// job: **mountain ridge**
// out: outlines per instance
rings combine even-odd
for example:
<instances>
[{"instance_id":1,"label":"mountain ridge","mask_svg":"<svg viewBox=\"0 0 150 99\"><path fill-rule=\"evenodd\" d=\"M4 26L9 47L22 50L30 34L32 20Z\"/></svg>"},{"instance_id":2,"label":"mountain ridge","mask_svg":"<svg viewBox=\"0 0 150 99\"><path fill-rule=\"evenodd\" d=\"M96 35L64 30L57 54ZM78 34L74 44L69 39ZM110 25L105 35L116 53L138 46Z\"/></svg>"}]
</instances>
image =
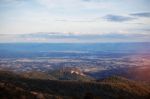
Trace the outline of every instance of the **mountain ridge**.
<instances>
[{"instance_id":1,"label":"mountain ridge","mask_svg":"<svg viewBox=\"0 0 150 99\"><path fill-rule=\"evenodd\" d=\"M8 95L15 96L14 94L17 94L18 92L13 92L14 90L18 88L25 91L22 92L22 91L19 93L25 97L29 96L34 97L32 96L36 97L35 99L38 99L37 96L33 94L41 94L41 96L42 98L39 99L52 99L49 97L57 97L54 99L86 99L84 98L89 92L93 98L90 99L149 99L150 97L150 86L146 84L144 84L129 80L126 79L121 77L113 77L106 79L102 81L77 81L68 80L70 81L62 80L46 80L23 78L14 74L8 73L10 75L5 75L8 74L4 72L2 73L0 72L0 87L2 91L0 93L1 96L0 97L2 97L4 91L6 91L6 96L4 97L7 97L7 93L12 93ZM18 96L19 98L14 98L17 99L24 99L24 98L20 98L22 96ZM13 86L12 89L8 86L11 85ZM33 99L33 98L28 97L30 98L25 98L26 99ZM7 89L9 90L4 90Z\"/></svg>"}]
</instances>

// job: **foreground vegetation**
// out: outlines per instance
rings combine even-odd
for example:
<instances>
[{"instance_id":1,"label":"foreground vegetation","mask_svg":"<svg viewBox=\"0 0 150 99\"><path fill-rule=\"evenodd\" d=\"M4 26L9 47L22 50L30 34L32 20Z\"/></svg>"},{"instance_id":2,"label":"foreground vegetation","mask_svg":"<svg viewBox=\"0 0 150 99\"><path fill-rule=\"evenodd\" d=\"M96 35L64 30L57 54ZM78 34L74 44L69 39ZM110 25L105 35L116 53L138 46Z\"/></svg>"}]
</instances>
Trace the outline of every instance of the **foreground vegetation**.
<instances>
[{"instance_id":1,"label":"foreground vegetation","mask_svg":"<svg viewBox=\"0 0 150 99\"><path fill-rule=\"evenodd\" d=\"M150 99L150 86L147 84L133 81L120 77L115 76L99 81L76 81L66 80L68 81L62 80L48 80L25 78L19 75L10 72L2 71L0 73L0 99Z\"/></svg>"}]
</instances>

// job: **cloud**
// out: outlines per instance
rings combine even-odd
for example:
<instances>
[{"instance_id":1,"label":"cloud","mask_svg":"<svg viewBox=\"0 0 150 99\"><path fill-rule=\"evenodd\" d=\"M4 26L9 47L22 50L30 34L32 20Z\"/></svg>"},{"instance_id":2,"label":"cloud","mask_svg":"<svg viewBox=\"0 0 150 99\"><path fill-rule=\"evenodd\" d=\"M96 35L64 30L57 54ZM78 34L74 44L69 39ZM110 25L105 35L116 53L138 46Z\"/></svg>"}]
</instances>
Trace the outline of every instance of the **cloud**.
<instances>
[{"instance_id":1,"label":"cloud","mask_svg":"<svg viewBox=\"0 0 150 99\"><path fill-rule=\"evenodd\" d=\"M53 32L40 32L38 33L22 34L11 35L7 34L4 35L0 35L0 42L10 42L8 41L15 42L50 42L57 43L55 42L60 43L90 43L109 42L150 42L150 34L133 34L131 33L125 34L117 32L115 33L99 34L81 34L69 33Z\"/></svg>"},{"instance_id":2,"label":"cloud","mask_svg":"<svg viewBox=\"0 0 150 99\"><path fill-rule=\"evenodd\" d=\"M105 0L83 0L81 1L88 2L109 2L111 1Z\"/></svg>"},{"instance_id":3,"label":"cloud","mask_svg":"<svg viewBox=\"0 0 150 99\"><path fill-rule=\"evenodd\" d=\"M5 10L10 8L12 9L8 11L11 11L15 9L13 8L20 8L18 10L22 8L26 3L27 5L28 0L0 0L0 6L1 8L2 6L1 11L5 11Z\"/></svg>"},{"instance_id":4,"label":"cloud","mask_svg":"<svg viewBox=\"0 0 150 99\"><path fill-rule=\"evenodd\" d=\"M69 18L71 19L57 19L54 21L63 22L95 22L99 20L99 18L87 18L89 19L83 18L85 19L81 18L83 19L73 18Z\"/></svg>"},{"instance_id":5,"label":"cloud","mask_svg":"<svg viewBox=\"0 0 150 99\"><path fill-rule=\"evenodd\" d=\"M27 1L25 0L0 0L0 4L17 4L22 3Z\"/></svg>"},{"instance_id":6,"label":"cloud","mask_svg":"<svg viewBox=\"0 0 150 99\"><path fill-rule=\"evenodd\" d=\"M148 17L149 19L150 15L150 12L142 12L140 13L134 13L130 14L131 16L144 17Z\"/></svg>"},{"instance_id":7,"label":"cloud","mask_svg":"<svg viewBox=\"0 0 150 99\"><path fill-rule=\"evenodd\" d=\"M107 15L103 18L107 20L107 21L118 22L122 22L131 21L135 19L135 18L127 16L115 15L113 15L109 14L111 15Z\"/></svg>"},{"instance_id":8,"label":"cloud","mask_svg":"<svg viewBox=\"0 0 150 99\"><path fill-rule=\"evenodd\" d=\"M64 19L57 19L54 21L66 22L68 22L68 20Z\"/></svg>"},{"instance_id":9,"label":"cloud","mask_svg":"<svg viewBox=\"0 0 150 99\"><path fill-rule=\"evenodd\" d=\"M98 2L102 0L83 0L81 1L88 2Z\"/></svg>"}]
</instances>

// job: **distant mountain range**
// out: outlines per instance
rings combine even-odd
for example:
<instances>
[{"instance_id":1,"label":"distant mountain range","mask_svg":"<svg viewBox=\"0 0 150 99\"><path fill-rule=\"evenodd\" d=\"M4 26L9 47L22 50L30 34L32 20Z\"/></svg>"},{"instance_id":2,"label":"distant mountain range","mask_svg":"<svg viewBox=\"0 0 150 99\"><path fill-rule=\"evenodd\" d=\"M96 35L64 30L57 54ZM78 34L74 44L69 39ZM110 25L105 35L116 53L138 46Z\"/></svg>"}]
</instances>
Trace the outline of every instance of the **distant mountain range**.
<instances>
[{"instance_id":1,"label":"distant mountain range","mask_svg":"<svg viewBox=\"0 0 150 99\"><path fill-rule=\"evenodd\" d=\"M138 43L0 43L0 51L11 52L99 52L119 53L148 53L150 50L150 43L146 42L140 43L140 42Z\"/></svg>"}]
</instances>

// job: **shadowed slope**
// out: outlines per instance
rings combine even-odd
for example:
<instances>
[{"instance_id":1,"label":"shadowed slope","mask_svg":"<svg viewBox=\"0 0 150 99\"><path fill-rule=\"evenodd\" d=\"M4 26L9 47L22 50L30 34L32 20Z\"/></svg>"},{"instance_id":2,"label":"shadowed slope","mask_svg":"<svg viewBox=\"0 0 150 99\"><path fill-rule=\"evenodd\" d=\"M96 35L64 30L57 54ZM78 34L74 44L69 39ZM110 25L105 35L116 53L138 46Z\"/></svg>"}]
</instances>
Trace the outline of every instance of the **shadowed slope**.
<instances>
[{"instance_id":1,"label":"shadowed slope","mask_svg":"<svg viewBox=\"0 0 150 99\"><path fill-rule=\"evenodd\" d=\"M88 92L89 93L93 96L93 99L149 99L150 97L150 90L149 86L145 84L132 81L129 80L124 78L118 77L112 77L99 82L93 81L86 82L76 81L67 81L49 80L45 80L31 79L23 78L15 76L15 77L11 74L6 76L4 73L0 73L0 82L9 85L9 84L14 86L14 87L23 89L25 92L30 93L34 92L35 93L39 93L43 95L43 98L40 99L49 99L48 96L58 96L61 98L55 98L58 99L84 99L84 98ZM7 91L12 94L8 94L14 96L13 91L14 88L7 90ZM6 90L2 89L1 94L4 91ZM6 88L9 86L5 86ZM17 98L15 99L19 99L21 98ZM31 99L33 98L29 98L27 99ZM7 93L6 96L7 98Z\"/></svg>"}]
</instances>

